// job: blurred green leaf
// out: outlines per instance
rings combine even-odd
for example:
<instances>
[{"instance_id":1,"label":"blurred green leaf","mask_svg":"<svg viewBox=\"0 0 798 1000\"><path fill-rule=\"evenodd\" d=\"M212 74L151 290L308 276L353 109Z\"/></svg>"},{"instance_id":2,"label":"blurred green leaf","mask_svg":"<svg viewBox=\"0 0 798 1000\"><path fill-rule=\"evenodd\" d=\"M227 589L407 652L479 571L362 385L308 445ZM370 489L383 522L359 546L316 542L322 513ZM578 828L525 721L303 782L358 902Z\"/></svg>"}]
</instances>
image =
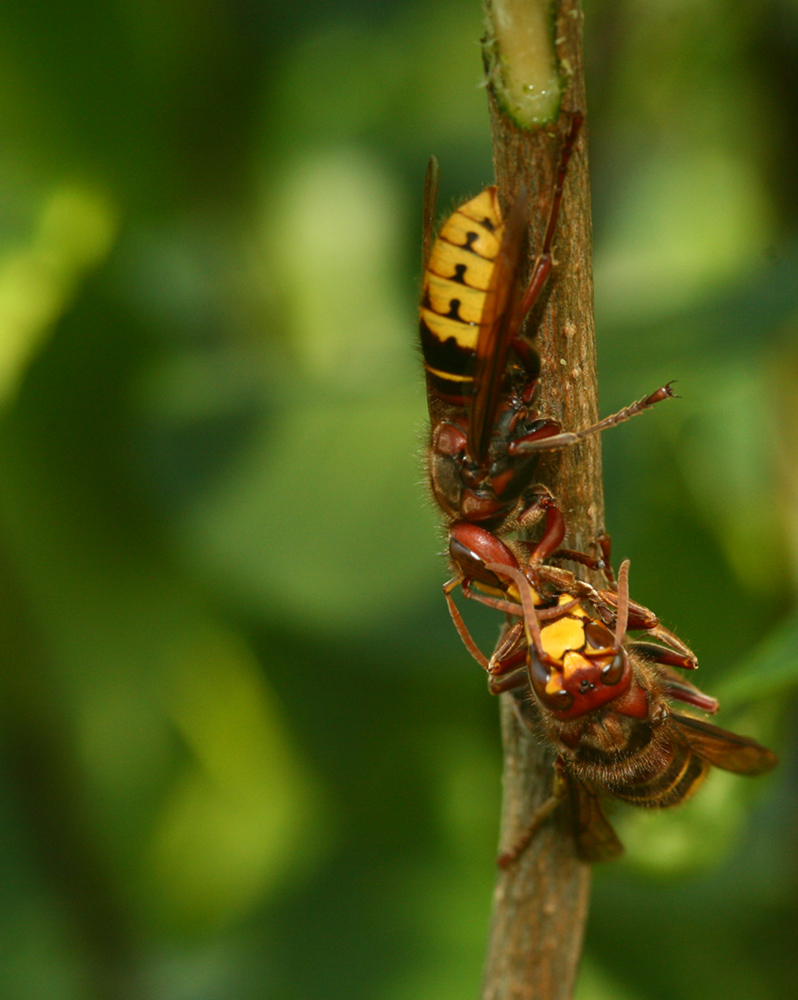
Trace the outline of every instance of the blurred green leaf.
<instances>
[{"instance_id":1,"label":"blurred green leaf","mask_svg":"<svg viewBox=\"0 0 798 1000\"><path fill-rule=\"evenodd\" d=\"M205 930L241 916L276 887L281 887L311 860L330 848L330 828L320 809L319 796L288 738L277 705L249 651L233 636L203 628L172 652L174 679L167 684L169 702L165 707L190 755L166 791L160 814L155 820L145 858L142 890L148 893L151 905L166 922Z\"/></svg>"},{"instance_id":2,"label":"blurred green leaf","mask_svg":"<svg viewBox=\"0 0 798 1000\"><path fill-rule=\"evenodd\" d=\"M106 196L74 184L63 183L44 197L37 214L32 235L22 246L8 246L0 257L0 402L7 404L24 375L25 368L59 318L69 306L86 272L97 266L108 255L117 227L116 212Z\"/></svg>"},{"instance_id":3,"label":"blurred green leaf","mask_svg":"<svg viewBox=\"0 0 798 1000\"><path fill-rule=\"evenodd\" d=\"M783 700L788 696L793 695L798 684L798 658L795 653L798 648L798 614L794 613L774 628L756 648L736 666L725 674L717 689L718 696L724 708L735 708L777 696Z\"/></svg>"},{"instance_id":4,"label":"blurred green leaf","mask_svg":"<svg viewBox=\"0 0 798 1000\"><path fill-rule=\"evenodd\" d=\"M776 493L776 430L772 411L768 404L768 389L764 374L753 359L736 358L724 364L716 364L700 380L693 377L689 397L685 402L685 423L678 445L678 459L695 504L724 550L727 561L747 588L775 595L785 583L780 569L784 566L783 527L778 506L764 499Z\"/></svg>"},{"instance_id":5,"label":"blurred green leaf","mask_svg":"<svg viewBox=\"0 0 798 1000\"><path fill-rule=\"evenodd\" d=\"M284 316L291 344L301 367L296 380L335 386L340 392L374 392L383 385L388 392L404 366L409 375L406 316L400 311L395 276L399 267L398 241L400 216L396 208L398 191L376 157L354 149L318 154L293 165L291 175L270 194L262 219L262 241L272 279L278 283L276 294L285 303Z\"/></svg>"},{"instance_id":6,"label":"blurred green leaf","mask_svg":"<svg viewBox=\"0 0 798 1000\"><path fill-rule=\"evenodd\" d=\"M581 963L575 993L575 1000L641 1000L641 995L629 989L605 973L596 963L585 957Z\"/></svg>"},{"instance_id":7,"label":"blurred green leaf","mask_svg":"<svg viewBox=\"0 0 798 1000\"><path fill-rule=\"evenodd\" d=\"M611 321L625 321L631 314L639 323L684 308L744 274L750 262L752 248L766 244L773 234L772 210L753 166L720 148L683 147L678 157L653 156L640 164L632 182L623 186L611 228L595 258L596 280Z\"/></svg>"},{"instance_id":8,"label":"blurred green leaf","mask_svg":"<svg viewBox=\"0 0 798 1000\"><path fill-rule=\"evenodd\" d=\"M392 615L392 608L414 598L421 586L436 596L442 570L435 553L438 547L420 487L421 470L409 430L418 422L419 410L409 399L384 398L377 407L372 399L307 400L253 440L237 467L215 493L198 503L187 522L187 538L200 562L254 612L274 614L309 633L337 634Z\"/></svg>"}]
</instances>

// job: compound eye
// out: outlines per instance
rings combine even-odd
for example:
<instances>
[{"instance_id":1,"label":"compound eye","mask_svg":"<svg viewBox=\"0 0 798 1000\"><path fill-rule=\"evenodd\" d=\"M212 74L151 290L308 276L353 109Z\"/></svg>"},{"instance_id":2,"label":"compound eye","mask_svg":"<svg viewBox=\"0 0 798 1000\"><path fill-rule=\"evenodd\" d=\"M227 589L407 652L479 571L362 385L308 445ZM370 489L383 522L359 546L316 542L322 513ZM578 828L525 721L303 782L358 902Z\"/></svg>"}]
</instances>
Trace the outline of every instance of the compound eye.
<instances>
[{"instance_id":1,"label":"compound eye","mask_svg":"<svg viewBox=\"0 0 798 1000\"><path fill-rule=\"evenodd\" d=\"M626 661L626 655L624 651L620 650L610 663L602 669L601 675L602 683L608 686L612 686L618 684L624 676Z\"/></svg>"},{"instance_id":2,"label":"compound eye","mask_svg":"<svg viewBox=\"0 0 798 1000\"><path fill-rule=\"evenodd\" d=\"M607 649L612 647L615 641L614 637L607 627L600 622L591 619L584 626L584 632L588 645L596 649Z\"/></svg>"},{"instance_id":3,"label":"compound eye","mask_svg":"<svg viewBox=\"0 0 798 1000\"><path fill-rule=\"evenodd\" d=\"M537 698L543 706L553 711L559 712L568 711L574 703L574 696L564 689L552 693L547 690L547 685L550 678L550 671L541 663L530 646L528 669L532 687Z\"/></svg>"},{"instance_id":4,"label":"compound eye","mask_svg":"<svg viewBox=\"0 0 798 1000\"><path fill-rule=\"evenodd\" d=\"M567 711L573 706L574 700L573 696L563 689L553 694L546 693L542 700L546 707L553 711L562 712Z\"/></svg>"}]
</instances>

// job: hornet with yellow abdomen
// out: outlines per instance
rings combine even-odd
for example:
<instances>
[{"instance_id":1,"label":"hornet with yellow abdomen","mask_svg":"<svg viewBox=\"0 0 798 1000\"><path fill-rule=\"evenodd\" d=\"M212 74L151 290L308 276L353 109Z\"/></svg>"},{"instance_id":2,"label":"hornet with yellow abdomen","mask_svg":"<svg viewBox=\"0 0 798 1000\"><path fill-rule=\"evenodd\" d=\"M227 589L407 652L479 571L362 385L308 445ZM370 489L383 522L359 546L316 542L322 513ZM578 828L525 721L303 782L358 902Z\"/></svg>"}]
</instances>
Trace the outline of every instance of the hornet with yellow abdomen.
<instances>
[{"instance_id":1,"label":"hornet with yellow abdomen","mask_svg":"<svg viewBox=\"0 0 798 1000\"><path fill-rule=\"evenodd\" d=\"M583 115L574 113L562 148L544 239L526 287L522 286L523 253L529 218L528 194L522 189L506 218L502 216L496 188L492 185L455 211L444 223L433 245L433 223L438 184L437 162L431 159L425 183L423 246L424 267L420 322L431 426L427 471L432 493L449 526L450 538L454 542L462 524L481 524L494 533L506 533L538 519L542 511L532 482L540 452L567 446L625 420L673 394L669 385L594 425L576 432L563 432L558 422L540 414L534 406L541 361L529 337L521 332L525 320L538 298L553 267L552 248L567 169L580 130ZM452 544L449 552L460 580L468 577Z\"/></svg>"}]
</instances>

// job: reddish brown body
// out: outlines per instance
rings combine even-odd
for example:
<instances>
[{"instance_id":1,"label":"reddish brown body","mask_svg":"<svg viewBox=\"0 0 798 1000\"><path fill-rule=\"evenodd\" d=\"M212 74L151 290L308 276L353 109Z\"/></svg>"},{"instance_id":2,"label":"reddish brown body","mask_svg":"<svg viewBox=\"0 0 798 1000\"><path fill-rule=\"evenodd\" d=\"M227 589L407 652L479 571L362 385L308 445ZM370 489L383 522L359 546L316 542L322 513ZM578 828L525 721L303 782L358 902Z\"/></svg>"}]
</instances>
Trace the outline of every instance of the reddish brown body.
<instances>
[{"instance_id":1,"label":"reddish brown body","mask_svg":"<svg viewBox=\"0 0 798 1000\"><path fill-rule=\"evenodd\" d=\"M489 671L491 692L513 691L521 700L523 714L556 752L556 778L553 796L535 816L526 837L501 859L505 864L514 859L540 823L563 798L570 798L576 815L579 847L591 861L614 856L621 848L602 811L598 796L607 795L638 805L663 806L680 802L695 790L711 765L744 774L758 774L776 764L774 755L759 744L671 710L671 700L714 713L718 703L679 676L674 668L695 669L696 658L650 611L629 601L626 565L615 584L609 564L609 540L603 539L597 557L561 548L566 526L552 495L533 481L540 451L573 445L587 436L624 421L674 394L669 384L589 428L569 433L535 408L541 359L521 328L552 270L552 248L567 166L581 127L581 115L575 114L563 146L544 240L525 289L520 283L529 210L526 192L522 190L504 219L493 186L462 206L445 222L433 247L432 229L438 169L433 159L427 173L424 220L424 273L420 321L431 425L428 458L429 485L447 526L454 577L443 586L451 615L466 648ZM476 647L451 596L456 589L517 619L490 662ZM551 561L573 560L604 572L607 588L597 591ZM517 539L539 521L544 523L536 543ZM630 638L628 631L643 631L643 640Z\"/></svg>"},{"instance_id":2,"label":"reddish brown body","mask_svg":"<svg viewBox=\"0 0 798 1000\"><path fill-rule=\"evenodd\" d=\"M600 806L599 796L609 796L638 806L661 807L676 805L692 795L712 766L744 775L760 775L776 765L776 755L756 742L672 709L671 702L678 701L713 714L719 704L676 673L675 666L693 670L698 665L689 650L645 609L630 605L628 594L628 562L622 566L616 593L597 591L556 571L553 584L551 567L517 566L504 562L487 564L486 570L510 582L519 601L503 601L475 594L477 598L521 618L487 664L492 692L515 691L525 699L520 703L525 720L545 738L557 756L558 779L553 796L535 816L525 837L500 860L504 865L515 859L533 832L563 797L573 798L577 817L577 842L587 860L608 860L622 849ZM648 621L647 634L660 642L636 641L627 634L630 624L639 626ZM547 608L546 590L554 588L557 604ZM529 701L527 691L534 697L534 709Z\"/></svg>"},{"instance_id":3,"label":"reddish brown body","mask_svg":"<svg viewBox=\"0 0 798 1000\"><path fill-rule=\"evenodd\" d=\"M589 428L565 433L557 422L538 412L535 403L541 361L530 338L522 333L524 321L537 300L553 267L552 248L568 163L579 134L583 116L574 113L561 153L545 236L526 288L520 283L529 210L528 195L523 189L505 219L502 215L495 187L489 187L455 211L442 227L433 246L433 226L438 174L434 158L427 172L424 208L424 273L419 328L426 372L431 429L428 453L428 476L431 492L449 527L456 586L468 581L468 573L458 560L457 533L467 524L480 524L499 537L534 523L544 512L533 479L541 451L566 447L628 419L673 394L669 384Z\"/></svg>"}]
</instances>

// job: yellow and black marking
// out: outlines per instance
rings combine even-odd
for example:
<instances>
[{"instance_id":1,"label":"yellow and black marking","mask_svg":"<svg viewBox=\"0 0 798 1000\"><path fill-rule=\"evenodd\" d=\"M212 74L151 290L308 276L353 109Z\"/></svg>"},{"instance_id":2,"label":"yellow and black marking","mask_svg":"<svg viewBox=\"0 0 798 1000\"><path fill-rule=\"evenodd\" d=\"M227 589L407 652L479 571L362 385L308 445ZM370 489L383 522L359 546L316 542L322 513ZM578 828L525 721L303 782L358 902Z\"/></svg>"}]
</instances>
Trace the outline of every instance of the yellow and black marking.
<instances>
[{"instance_id":1,"label":"yellow and black marking","mask_svg":"<svg viewBox=\"0 0 798 1000\"><path fill-rule=\"evenodd\" d=\"M709 770L709 765L690 752L688 748L678 745L673 748L671 758L666 766L652 774L638 779L611 785L613 793L617 798L637 806L665 807L683 802L697 789Z\"/></svg>"},{"instance_id":2,"label":"yellow and black marking","mask_svg":"<svg viewBox=\"0 0 798 1000\"><path fill-rule=\"evenodd\" d=\"M576 606L571 612L544 625L541 631L541 641L544 652L554 659L562 662L568 652L582 652L588 644L585 632L585 625L590 619L581 606ZM571 602L570 595L564 594L559 597L559 604L566 604Z\"/></svg>"},{"instance_id":3,"label":"yellow and black marking","mask_svg":"<svg viewBox=\"0 0 798 1000\"><path fill-rule=\"evenodd\" d=\"M503 233L503 224L495 186L490 186L455 211L447 220L440 231L431 252L423 280L420 316L420 333L427 375L433 389L441 397L455 403L464 403L473 393L476 350L488 291Z\"/></svg>"},{"instance_id":4,"label":"yellow and black marking","mask_svg":"<svg viewBox=\"0 0 798 1000\"><path fill-rule=\"evenodd\" d=\"M581 606L577 606L562 616L544 624L540 636L542 651L552 660L550 674L544 692L554 699L562 689L573 690L573 686L582 678L590 683L590 690L594 690L596 685L593 679L597 668L610 668L617 654L613 647L613 637L603 624L591 618ZM590 699L590 711L608 699L600 697L591 698L587 691L582 691L583 695ZM559 598L559 604L572 604L569 594L562 594ZM619 681L620 676L614 681L604 680L611 687Z\"/></svg>"}]
</instances>

